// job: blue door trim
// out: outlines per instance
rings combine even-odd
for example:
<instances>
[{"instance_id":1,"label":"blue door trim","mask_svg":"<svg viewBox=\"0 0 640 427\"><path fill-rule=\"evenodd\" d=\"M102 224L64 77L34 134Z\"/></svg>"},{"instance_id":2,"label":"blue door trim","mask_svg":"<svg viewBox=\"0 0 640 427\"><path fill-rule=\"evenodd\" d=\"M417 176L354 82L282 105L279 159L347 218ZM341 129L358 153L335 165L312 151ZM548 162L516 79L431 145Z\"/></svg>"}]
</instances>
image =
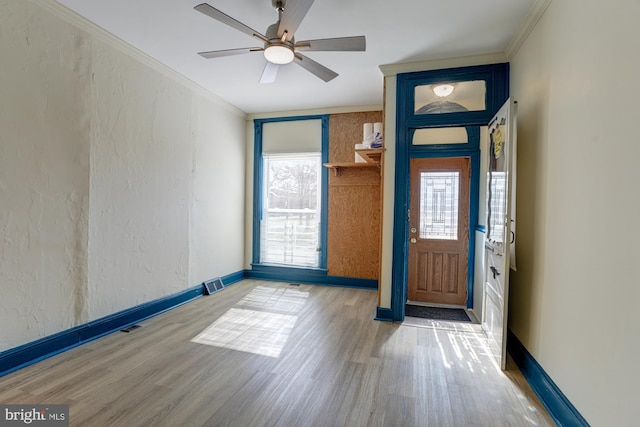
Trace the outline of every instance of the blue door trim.
<instances>
[{"instance_id":1,"label":"blue door trim","mask_svg":"<svg viewBox=\"0 0 640 427\"><path fill-rule=\"evenodd\" d=\"M473 287L475 248L475 233L478 217L479 178L480 164L479 133L480 125L485 127L508 97L508 79L509 63L401 74L397 75L396 112L396 148L394 217L392 251L392 277L391 308L393 321L404 321L404 308L407 298L408 266L408 244L409 226L408 221L409 199L409 163L411 158L424 157L470 157L472 172L470 194L469 256L467 308L473 305ZM416 86L436 83L475 80L485 79L487 90L485 111L415 115L414 110L414 95ZM467 144L447 144L432 146L412 146L412 136L417 128L455 127L466 127L469 138Z\"/></svg>"}]
</instances>

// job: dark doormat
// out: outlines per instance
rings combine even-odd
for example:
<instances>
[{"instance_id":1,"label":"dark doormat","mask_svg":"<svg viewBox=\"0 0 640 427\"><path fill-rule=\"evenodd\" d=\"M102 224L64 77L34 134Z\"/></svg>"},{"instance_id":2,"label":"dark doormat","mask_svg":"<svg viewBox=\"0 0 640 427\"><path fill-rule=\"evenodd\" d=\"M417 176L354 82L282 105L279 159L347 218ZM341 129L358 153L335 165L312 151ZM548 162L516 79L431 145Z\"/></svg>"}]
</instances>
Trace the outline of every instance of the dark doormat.
<instances>
[{"instance_id":1,"label":"dark doormat","mask_svg":"<svg viewBox=\"0 0 640 427\"><path fill-rule=\"evenodd\" d=\"M405 307L405 316L437 320L465 322L471 322L471 321L464 309L445 308L420 306L407 304Z\"/></svg>"}]
</instances>

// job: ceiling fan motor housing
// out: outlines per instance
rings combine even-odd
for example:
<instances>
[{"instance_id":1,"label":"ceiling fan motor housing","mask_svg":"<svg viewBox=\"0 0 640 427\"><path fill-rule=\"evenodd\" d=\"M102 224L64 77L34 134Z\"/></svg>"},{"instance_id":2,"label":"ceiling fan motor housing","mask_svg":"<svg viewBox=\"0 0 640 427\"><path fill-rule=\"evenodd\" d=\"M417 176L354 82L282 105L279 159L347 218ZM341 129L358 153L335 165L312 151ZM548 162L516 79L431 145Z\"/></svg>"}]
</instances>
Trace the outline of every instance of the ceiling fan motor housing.
<instances>
[{"instance_id":1,"label":"ceiling fan motor housing","mask_svg":"<svg viewBox=\"0 0 640 427\"><path fill-rule=\"evenodd\" d=\"M279 21L269 26L265 34L268 40L264 45L265 50L270 47L279 46L288 49L293 53L294 49L295 41L293 37L289 40L286 40L286 37L284 35L281 39L277 34L280 23Z\"/></svg>"},{"instance_id":2,"label":"ceiling fan motor housing","mask_svg":"<svg viewBox=\"0 0 640 427\"><path fill-rule=\"evenodd\" d=\"M285 3L285 1L283 0L272 0L272 4L273 8L280 12L284 11Z\"/></svg>"}]
</instances>

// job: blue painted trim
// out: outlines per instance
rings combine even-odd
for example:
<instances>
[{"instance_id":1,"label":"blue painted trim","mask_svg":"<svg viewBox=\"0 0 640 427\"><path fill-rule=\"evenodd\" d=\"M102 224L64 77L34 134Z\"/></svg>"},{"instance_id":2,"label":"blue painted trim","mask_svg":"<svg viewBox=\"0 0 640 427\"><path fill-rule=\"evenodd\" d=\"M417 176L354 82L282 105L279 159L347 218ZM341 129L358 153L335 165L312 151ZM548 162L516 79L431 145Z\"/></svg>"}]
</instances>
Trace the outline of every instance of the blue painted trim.
<instances>
[{"instance_id":1,"label":"blue painted trim","mask_svg":"<svg viewBox=\"0 0 640 427\"><path fill-rule=\"evenodd\" d=\"M405 121L408 114L407 105L403 100L409 89L410 84L398 74L397 78L396 111L396 154L394 190L395 194L394 207L394 218L392 252L392 286L391 299L392 321L404 321L404 308L407 298L408 256L408 231L409 197L407 193L410 187L409 162L409 147L411 142L406 128Z\"/></svg>"},{"instance_id":2,"label":"blue painted trim","mask_svg":"<svg viewBox=\"0 0 640 427\"><path fill-rule=\"evenodd\" d=\"M245 272L245 270L240 270L240 271L229 274L221 277L221 281L222 280L225 287L244 279L246 277Z\"/></svg>"},{"instance_id":3,"label":"blue painted trim","mask_svg":"<svg viewBox=\"0 0 640 427\"><path fill-rule=\"evenodd\" d=\"M296 268L294 267L267 265L252 265L252 270L245 271L245 277L253 279L278 281L333 286L366 289L378 289L378 281L374 279L367 279L327 275L327 269Z\"/></svg>"},{"instance_id":4,"label":"blue painted trim","mask_svg":"<svg viewBox=\"0 0 640 427\"><path fill-rule=\"evenodd\" d=\"M262 195L263 191L262 184L263 169L262 148L262 136L263 120L254 120L254 139L253 194L253 216L252 239L253 243L252 248L252 262L257 264L260 260L260 225L262 217Z\"/></svg>"},{"instance_id":5,"label":"blue painted trim","mask_svg":"<svg viewBox=\"0 0 640 427\"><path fill-rule=\"evenodd\" d=\"M252 264L260 264L260 227L262 216L263 190L263 174L262 143L263 125L266 123L308 120L321 120L321 163L327 163L329 156L329 115L311 115L307 116L296 116L258 119L254 119L254 154L253 201ZM326 268L327 263L328 215L328 168L321 168L321 184L322 188L321 197L320 226L320 251L319 258L320 268Z\"/></svg>"},{"instance_id":6,"label":"blue painted trim","mask_svg":"<svg viewBox=\"0 0 640 427\"><path fill-rule=\"evenodd\" d=\"M141 304L133 307L40 339L5 351L0 353L0 377L80 345L124 328L172 309L202 296L204 292L204 285L198 285L180 292ZM245 278L245 271L241 270L221 277L226 287Z\"/></svg>"},{"instance_id":7,"label":"blue painted trim","mask_svg":"<svg viewBox=\"0 0 640 427\"><path fill-rule=\"evenodd\" d=\"M329 168L321 167L321 197L320 246L320 255L319 264L320 268L327 268L328 229L328 199L329 177ZM325 115L321 117L322 123L321 163L324 164L329 162L329 141L330 137L329 132L329 115Z\"/></svg>"},{"instance_id":8,"label":"blue painted trim","mask_svg":"<svg viewBox=\"0 0 640 427\"><path fill-rule=\"evenodd\" d=\"M374 320L382 321L393 322L394 318L392 309L388 308L380 307L378 306L376 309L376 316Z\"/></svg>"},{"instance_id":9,"label":"blue painted trim","mask_svg":"<svg viewBox=\"0 0 640 427\"><path fill-rule=\"evenodd\" d=\"M176 307L199 297L203 295L203 286L199 285L189 289L118 312L79 326L57 333L0 353L0 376L4 375L103 336Z\"/></svg>"},{"instance_id":10,"label":"blue painted trim","mask_svg":"<svg viewBox=\"0 0 640 427\"><path fill-rule=\"evenodd\" d=\"M398 74L398 84L403 83L409 90L402 93L402 98L398 99L397 106L402 108L404 112L402 124L412 128L418 128L427 126L470 126L474 125L483 126L488 123L508 97L509 77L509 64L505 63L495 64L406 73ZM482 111L476 111L440 114L414 114L415 98L415 86L440 83L466 81L470 80L484 80L486 84L486 109Z\"/></svg>"},{"instance_id":11,"label":"blue painted trim","mask_svg":"<svg viewBox=\"0 0 640 427\"><path fill-rule=\"evenodd\" d=\"M296 267L283 265L263 264L252 264L252 269L245 271L245 276L254 279L261 279L263 278L273 280L283 278L283 281L287 281L296 280L297 277L301 280L313 280L322 278L327 276L327 269L315 268Z\"/></svg>"},{"instance_id":12,"label":"blue painted trim","mask_svg":"<svg viewBox=\"0 0 640 427\"><path fill-rule=\"evenodd\" d=\"M508 97L509 79L509 63L497 64L401 74L397 75L396 112L396 152L394 217L391 308L394 321L404 321L404 308L407 297L408 265L408 223L407 218L409 206L409 162L411 157L470 157L472 173L470 193L470 219L469 230L475 230L477 225L480 163L479 138L479 126L486 126ZM486 110L479 112L466 112L443 114L419 115L414 114L415 86L437 83L476 80L486 80ZM464 125L467 129L469 141L467 144L455 144L431 146L412 146L412 136L415 129ZM469 232L469 262L466 305L469 309L473 306L473 287L475 248L475 233Z\"/></svg>"},{"instance_id":13,"label":"blue painted trim","mask_svg":"<svg viewBox=\"0 0 640 427\"><path fill-rule=\"evenodd\" d=\"M474 230L478 226L479 206L480 182L480 159L481 153L479 148L471 153L471 171L470 194L470 207L469 230L468 263L467 304L467 309L472 309L474 305L474 298L475 268L476 236ZM478 128L478 141L479 137L480 129Z\"/></svg>"},{"instance_id":14,"label":"blue painted trim","mask_svg":"<svg viewBox=\"0 0 640 427\"><path fill-rule=\"evenodd\" d=\"M540 399L558 426L585 427L589 427L588 423L562 392L540 365L527 350L511 330L508 330L507 345L507 349L536 394Z\"/></svg>"}]
</instances>

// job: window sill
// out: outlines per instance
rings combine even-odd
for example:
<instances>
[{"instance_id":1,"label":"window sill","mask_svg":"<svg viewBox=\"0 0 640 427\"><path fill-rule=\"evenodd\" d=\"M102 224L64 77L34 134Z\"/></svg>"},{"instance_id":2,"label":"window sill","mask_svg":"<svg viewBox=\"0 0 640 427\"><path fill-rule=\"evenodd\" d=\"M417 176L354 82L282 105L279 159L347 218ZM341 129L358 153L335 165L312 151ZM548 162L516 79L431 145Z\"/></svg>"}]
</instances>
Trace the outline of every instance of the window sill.
<instances>
[{"instance_id":1,"label":"window sill","mask_svg":"<svg viewBox=\"0 0 640 427\"><path fill-rule=\"evenodd\" d=\"M325 268L318 268L280 265L270 264L260 264L255 263L251 264L252 269L251 273L257 277L268 279L287 281L312 281L315 279L323 279L327 277L328 270Z\"/></svg>"}]
</instances>

